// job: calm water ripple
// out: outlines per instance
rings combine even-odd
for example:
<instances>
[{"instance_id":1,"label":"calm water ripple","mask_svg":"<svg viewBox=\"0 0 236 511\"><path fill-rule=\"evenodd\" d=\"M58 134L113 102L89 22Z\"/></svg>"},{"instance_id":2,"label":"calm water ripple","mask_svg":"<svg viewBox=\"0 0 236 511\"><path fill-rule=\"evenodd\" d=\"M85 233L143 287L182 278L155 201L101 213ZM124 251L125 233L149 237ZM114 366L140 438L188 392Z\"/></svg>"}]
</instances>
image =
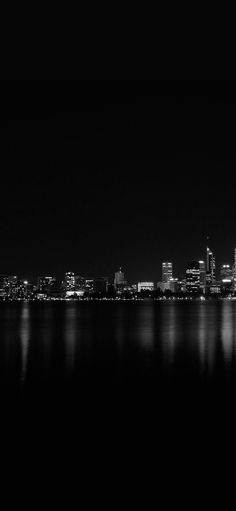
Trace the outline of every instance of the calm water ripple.
<instances>
[{"instance_id":1,"label":"calm water ripple","mask_svg":"<svg viewBox=\"0 0 236 511\"><path fill-rule=\"evenodd\" d=\"M56 471L58 458L69 451L73 457L77 448L77 459L81 459L84 450L84 464L88 458L88 448L91 456L100 449L97 459L103 459L105 446L109 457L111 446L125 456L132 449L132 459L140 458L140 448L152 454L155 444L157 449L156 459L160 459L160 448L163 453L162 464L177 451L176 460L183 457L183 452L190 453L193 463L197 452L204 456L211 446L214 454L216 444L218 456L220 443L224 452L226 441L231 445L235 435L234 409L236 382L236 302L173 303L147 302L112 302L4 303L0 304L0 398L2 417L1 428L5 428L0 437L6 446L6 460L11 460L11 452L19 459L25 458L27 452L31 460L31 451L37 449L37 457L44 456L43 463L51 450ZM34 456L34 460L29 462L30 467L38 458Z\"/></svg>"},{"instance_id":2,"label":"calm water ripple","mask_svg":"<svg viewBox=\"0 0 236 511\"><path fill-rule=\"evenodd\" d=\"M84 384L91 386L106 385L110 387L128 386L134 383L152 386L173 380L178 383L227 382L235 379L236 315L236 303L228 301L221 302L187 303L160 302L118 303L109 302L87 303L83 302L53 303L5 303L0 305L1 388L11 387L23 391L58 384L61 388L69 385L75 388Z\"/></svg>"}]
</instances>

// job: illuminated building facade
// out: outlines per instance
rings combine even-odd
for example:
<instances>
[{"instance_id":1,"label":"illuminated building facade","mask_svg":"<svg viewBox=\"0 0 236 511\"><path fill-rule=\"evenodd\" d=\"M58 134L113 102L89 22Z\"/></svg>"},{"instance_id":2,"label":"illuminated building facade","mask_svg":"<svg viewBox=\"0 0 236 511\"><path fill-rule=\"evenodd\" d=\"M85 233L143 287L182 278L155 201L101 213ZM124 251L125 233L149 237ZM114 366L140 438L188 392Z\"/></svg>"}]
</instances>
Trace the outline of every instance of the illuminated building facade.
<instances>
[{"instance_id":1,"label":"illuminated building facade","mask_svg":"<svg viewBox=\"0 0 236 511\"><path fill-rule=\"evenodd\" d=\"M172 293L176 293L180 290L179 281L177 278L170 278L168 282L158 282L157 284L157 288L159 288L164 294L166 291L170 291Z\"/></svg>"},{"instance_id":2,"label":"illuminated building facade","mask_svg":"<svg viewBox=\"0 0 236 511\"><path fill-rule=\"evenodd\" d=\"M234 250L234 259L233 274L234 288L234 292L236 292L236 247Z\"/></svg>"},{"instance_id":3,"label":"illuminated building facade","mask_svg":"<svg viewBox=\"0 0 236 511\"><path fill-rule=\"evenodd\" d=\"M85 288L85 283L86 279L84 277L77 275L75 275L75 288L77 291L82 290L86 289Z\"/></svg>"},{"instance_id":4,"label":"illuminated building facade","mask_svg":"<svg viewBox=\"0 0 236 511\"><path fill-rule=\"evenodd\" d=\"M231 265L227 264L222 264L220 268L220 275L221 281L225 279L232 281L233 277L233 270Z\"/></svg>"},{"instance_id":5,"label":"illuminated building facade","mask_svg":"<svg viewBox=\"0 0 236 511\"><path fill-rule=\"evenodd\" d=\"M198 261L192 261L192 262L188 264L186 272L186 291L189 293L198 293L200 290L200 266Z\"/></svg>"},{"instance_id":6,"label":"illuminated building facade","mask_svg":"<svg viewBox=\"0 0 236 511\"><path fill-rule=\"evenodd\" d=\"M115 271L114 286L115 290L118 291L122 291L126 283L125 278L124 272L123 272L121 268L116 272Z\"/></svg>"},{"instance_id":7,"label":"illuminated building facade","mask_svg":"<svg viewBox=\"0 0 236 511\"><path fill-rule=\"evenodd\" d=\"M94 291L94 279L85 279L85 285L84 289L86 293L87 294L89 295L93 293Z\"/></svg>"},{"instance_id":8,"label":"illuminated building facade","mask_svg":"<svg viewBox=\"0 0 236 511\"><path fill-rule=\"evenodd\" d=\"M75 274L74 272L67 272L65 275L64 287L66 292L66 296L68 297L72 297L76 296L80 297L83 296L86 289L86 280L85 278Z\"/></svg>"},{"instance_id":9,"label":"illuminated building facade","mask_svg":"<svg viewBox=\"0 0 236 511\"><path fill-rule=\"evenodd\" d=\"M65 287L66 291L75 291L75 274L72 272L67 272L65 275Z\"/></svg>"},{"instance_id":10,"label":"illuminated building facade","mask_svg":"<svg viewBox=\"0 0 236 511\"><path fill-rule=\"evenodd\" d=\"M170 279L169 283L170 287L170 291L173 293L177 293L179 290L179 283L178 278L174 278Z\"/></svg>"},{"instance_id":11,"label":"illuminated building facade","mask_svg":"<svg viewBox=\"0 0 236 511\"><path fill-rule=\"evenodd\" d=\"M17 289L17 298L20 299L28 299L32 293L32 288L31 284L27 281L23 280L21 280L18 282Z\"/></svg>"},{"instance_id":12,"label":"illuminated building facade","mask_svg":"<svg viewBox=\"0 0 236 511\"><path fill-rule=\"evenodd\" d=\"M210 286L215 283L216 278L215 275L216 264L215 261L215 257L213 253L210 249L211 248L207 247L206 256L206 285L209 286Z\"/></svg>"},{"instance_id":13,"label":"illuminated building facade","mask_svg":"<svg viewBox=\"0 0 236 511\"><path fill-rule=\"evenodd\" d=\"M205 261L201 260L197 262L199 262L200 278L200 287L203 291L205 290L206 280L206 266Z\"/></svg>"},{"instance_id":14,"label":"illuminated building facade","mask_svg":"<svg viewBox=\"0 0 236 511\"><path fill-rule=\"evenodd\" d=\"M162 281L163 283L167 283L171 280L173 276L172 275L172 263L170 262L163 262L162 265Z\"/></svg>"},{"instance_id":15,"label":"illuminated building facade","mask_svg":"<svg viewBox=\"0 0 236 511\"><path fill-rule=\"evenodd\" d=\"M145 291L153 291L154 289L154 283L152 282L138 282L138 292Z\"/></svg>"},{"instance_id":16,"label":"illuminated building facade","mask_svg":"<svg viewBox=\"0 0 236 511\"><path fill-rule=\"evenodd\" d=\"M6 284L7 280L7 276L3 275L0 275L0 295L3 299L4 298L7 296Z\"/></svg>"},{"instance_id":17,"label":"illuminated building facade","mask_svg":"<svg viewBox=\"0 0 236 511\"><path fill-rule=\"evenodd\" d=\"M227 264L223 264L220 268L220 282L221 292L226 293L232 292L233 288L233 269L231 265Z\"/></svg>"},{"instance_id":18,"label":"illuminated building facade","mask_svg":"<svg viewBox=\"0 0 236 511\"><path fill-rule=\"evenodd\" d=\"M13 299L17 297L18 281L18 277L16 276L9 276L1 275L0 278L0 295L4 297L5 296Z\"/></svg>"},{"instance_id":19,"label":"illuminated building facade","mask_svg":"<svg viewBox=\"0 0 236 511\"><path fill-rule=\"evenodd\" d=\"M51 290L50 289L55 282L56 280L56 278L51 276L41 276L39 277L38 278L38 291L42 293L47 293Z\"/></svg>"}]
</instances>

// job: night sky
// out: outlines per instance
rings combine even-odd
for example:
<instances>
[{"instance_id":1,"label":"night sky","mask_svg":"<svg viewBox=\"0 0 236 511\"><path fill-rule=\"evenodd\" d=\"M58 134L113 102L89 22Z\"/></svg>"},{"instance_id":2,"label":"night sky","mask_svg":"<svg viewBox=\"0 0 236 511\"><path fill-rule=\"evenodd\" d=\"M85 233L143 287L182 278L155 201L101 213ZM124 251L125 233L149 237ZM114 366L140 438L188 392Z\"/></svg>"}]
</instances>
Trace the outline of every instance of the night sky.
<instances>
[{"instance_id":1,"label":"night sky","mask_svg":"<svg viewBox=\"0 0 236 511\"><path fill-rule=\"evenodd\" d=\"M73 271L86 277L111 276L118 267L122 266L129 281L161 279L161 261L169 260L173 262L174 276L181 276L189 260L205 258L205 238L210 235L210 246L216 255L216 265L233 261L233 250L236 245L235 207L236 161L236 113L235 82L185 81L101 81L20 81L1 81L1 145L0 150L1 180L0 225L1 231L0 274L16 274L23 277L31 277L43 274L54 274L61 278L65 271Z\"/></svg>"}]
</instances>

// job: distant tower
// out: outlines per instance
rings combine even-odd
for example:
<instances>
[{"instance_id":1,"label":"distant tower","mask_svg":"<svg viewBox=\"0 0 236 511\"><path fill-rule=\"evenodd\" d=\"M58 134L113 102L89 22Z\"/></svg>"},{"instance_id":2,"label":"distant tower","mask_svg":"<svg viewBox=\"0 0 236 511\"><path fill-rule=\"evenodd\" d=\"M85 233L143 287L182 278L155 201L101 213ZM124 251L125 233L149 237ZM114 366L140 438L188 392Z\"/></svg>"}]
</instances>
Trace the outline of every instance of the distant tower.
<instances>
[{"instance_id":1,"label":"distant tower","mask_svg":"<svg viewBox=\"0 0 236 511\"><path fill-rule=\"evenodd\" d=\"M207 245L206 250L206 284L209 285L213 284L215 281L215 270L216 266L215 261L215 257L213 253L209 247Z\"/></svg>"},{"instance_id":2,"label":"distant tower","mask_svg":"<svg viewBox=\"0 0 236 511\"><path fill-rule=\"evenodd\" d=\"M172 278L172 263L170 262L163 262L162 265L162 282L165 283L169 283Z\"/></svg>"},{"instance_id":3,"label":"distant tower","mask_svg":"<svg viewBox=\"0 0 236 511\"><path fill-rule=\"evenodd\" d=\"M236 292L236 247L234 250L234 259L233 274L234 288L234 292Z\"/></svg>"},{"instance_id":4,"label":"distant tower","mask_svg":"<svg viewBox=\"0 0 236 511\"><path fill-rule=\"evenodd\" d=\"M67 272L65 275L65 285L66 291L70 291L75 290L75 274L72 272Z\"/></svg>"},{"instance_id":5,"label":"distant tower","mask_svg":"<svg viewBox=\"0 0 236 511\"><path fill-rule=\"evenodd\" d=\"M200 288L200 265L198 261L193 261L188 264L186 271L186 288L187 292L194 293L195 293L199 292Z\"/></svg>"},{"instance_id":6,"label":"distant tower","mask_svg":"<svg viewBox=\"0 0 236 511\"><path fill-rule=\"evenodd\" d=\"M206 278L206 266L205 261L201 261L203 260L199 261L198 260L200 272L200 286L203 291L205 290Z\"/></svg>"},{"instance_id":7,"label":"distant tower","mask_svg":"<svg viewBox=\"0 0 236 511\"><path fill-rule=\"evenodd\" d=\"M114 286L116 291L122 290L125 284L125 277L124 273L121 268L116 272L115 271Z\"/></svg>"}]
</instances>

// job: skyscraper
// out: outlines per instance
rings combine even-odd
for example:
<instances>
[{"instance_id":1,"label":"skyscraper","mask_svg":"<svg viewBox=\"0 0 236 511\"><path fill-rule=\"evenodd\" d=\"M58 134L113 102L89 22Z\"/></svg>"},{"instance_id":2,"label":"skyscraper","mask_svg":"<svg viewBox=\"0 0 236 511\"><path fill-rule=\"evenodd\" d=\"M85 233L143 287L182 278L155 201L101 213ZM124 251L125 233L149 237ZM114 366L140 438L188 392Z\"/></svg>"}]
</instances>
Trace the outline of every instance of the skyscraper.
<instances>
[{"instance_id":1,"label":"skyscraper","mask_svg":"<svg viewBox=\"0 0 236 511\"><path fill-rule=\"evenodd\" d=\"M163 262L162 265L162 282L164 283L168 283L172 278L172 263L170 262Z\"/></svg>"},{"instance_id":2,"label":"skyscraper","mask_svg":"<svg viewBox=\"0 0 236 511\"><path fill-rule=\"evenodd\" d=\"M71 291L75 290L75 274L72 272L67 272L65 275L65 287L66 291Z\"/></svg>"},{"instance_id":3,"label":"skyscraper","mask_svg":"<svg viewBox=\"0 0 236 511\"><path fill-rule=\"evenodd\" d=\"M122 290L126 282L125 281L125 277L124 273L121 268L116 272L115 271L114 286L115 290L117 291Z\"/></svg>"},{"instance_id":4,"label":"skyscraper","mask_svg":"<svg viewBox=\"0 0 236 511\"><path fill-rule=\"evenodd\" d=\"M200 260L199 262L200 278L200 286L203 291L204 291L206 282L206 266L205 261Z\"/></svg>"},{"instance_id":5,"label":"skyscraper","mask_svg":"<svg viewBox=\"0 0 236 511\"><path fill-rule=\"evenodd\" d=\"M216 266L215 261L215 257L213 253L210 249L211 248L207 247L206 252L206 283L207 285L211 285L215 283L215 270Z\"/></svg>"},{"instance_id":6,"label":"skyscraper","mask_svg":"<svg viewBox=\"0 0 236 511\"><path fill-rule=\"evenodd\" d=\"M200 291L200 266L198 261L193 261L188 264L186 272L186 291L191 293L195 293Z\"/></svg>"},{"instance_id":7,"label":"skyscraper","mask_svg":"<svg viewBox=\"0 0 236 511\"><path fill-rule=\"evenodd\" d=\"M220 268L220 280L221 292L226 293L231 293L234 289L233 270L232 266L228 264L222 264Z\"/></svg>"},{"instance_id":8,"label":"skyscraper","mask_svg":"<svg viewBox=\"0 0 236 511\"><path fill-rule=\"evenodd\" d=\"M235 293L236 291L236 247L234 250L234 258L233 273L234 291Z\"/></svg>"}]
</instances>

